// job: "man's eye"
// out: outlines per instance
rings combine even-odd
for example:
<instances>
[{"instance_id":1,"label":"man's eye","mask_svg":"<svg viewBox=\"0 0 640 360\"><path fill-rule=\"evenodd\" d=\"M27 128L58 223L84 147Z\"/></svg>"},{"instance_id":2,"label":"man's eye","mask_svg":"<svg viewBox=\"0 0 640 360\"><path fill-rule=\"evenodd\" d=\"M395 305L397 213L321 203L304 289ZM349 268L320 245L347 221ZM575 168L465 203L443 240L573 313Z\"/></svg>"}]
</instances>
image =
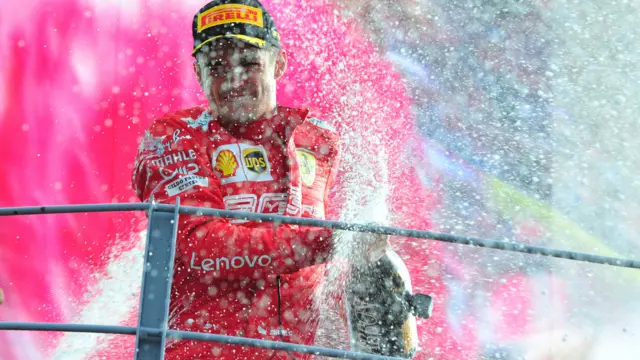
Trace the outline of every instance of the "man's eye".
<instances>
[{"instance_id":1,"label":"man's eye","mask_svg":"<svg viewBox=\"0 0 640 360\"><path fill-rule=\"evenodd\" d=\"M218 75L223 73L224 71L224 67L221 65L219 64L215 64L217 65L210 65L207 67L210 74L214 75Z\"/></svg>"},{"instance_id":2,"label":"man's eye","mask_svg":"<svg viewBox=\"0 0 640 360\"><path fill-rule=\"evenodd\" d=\"M261 65L259 62L247 62L243 64L243 66L248 67L257 67Z\"/></svg>"}]
</instances>

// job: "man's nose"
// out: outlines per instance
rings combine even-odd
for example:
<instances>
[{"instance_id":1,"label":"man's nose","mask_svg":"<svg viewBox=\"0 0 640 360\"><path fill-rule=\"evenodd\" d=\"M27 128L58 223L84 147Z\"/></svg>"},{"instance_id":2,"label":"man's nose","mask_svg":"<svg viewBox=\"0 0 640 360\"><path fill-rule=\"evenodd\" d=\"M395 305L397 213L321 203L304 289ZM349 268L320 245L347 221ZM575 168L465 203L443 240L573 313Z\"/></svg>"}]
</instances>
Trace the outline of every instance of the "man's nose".
<instances>
[{"instance_id":1,"label":"man's nose","mask_svg":"<svg viewBox=\"0 0 640 360\"><path fill-rule=\"evenodd\" d=\"M238 66L233 68L227 72L227 79L223 85L226 89L224 90L232 90L230 91L236 90L242 87L247 77L246 73L242 67Z\"/></svg>"}]
</instances>

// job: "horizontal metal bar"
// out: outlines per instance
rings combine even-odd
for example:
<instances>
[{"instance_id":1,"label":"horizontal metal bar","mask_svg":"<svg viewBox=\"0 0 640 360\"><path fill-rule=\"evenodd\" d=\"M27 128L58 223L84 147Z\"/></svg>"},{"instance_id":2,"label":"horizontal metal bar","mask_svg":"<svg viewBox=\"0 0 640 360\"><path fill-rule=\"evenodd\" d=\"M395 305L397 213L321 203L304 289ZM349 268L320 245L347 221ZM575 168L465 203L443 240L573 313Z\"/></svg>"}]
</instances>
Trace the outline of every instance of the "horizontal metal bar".
<instances>
[{"instance_id":1,"label":"horizontal metal bar","mask_svg":"<svg viewBox=\"0 0 640 360\"><path fill-rule=\"evenodd\" d=\"M47 323L37 322L0 322L0 330L36 331L54 331L67 332L90 333L118 334L129 335L136 335L136 327L108 325L80 324Z\"/></svg>"},{"instance_id":2,"label":"horizontal metal bar","mask_svg":"<svg viewBox=\"0 0 640 360\"><path fill-rule=\"evenodd\" d=\"M368 354L319 347L257 339L241 337L183 331L169 330L166 333L167 337L176 339L202 341L269 349L310 354L327 357L360 360L404 360L400 358ZM0 330L60 331L67 332L100 333L131 335L136 335L136 327L101 325L79 324L41 323L0 322ZM141 332L150 337L161 337L162 331L158 329L141 328Z\"/></svg>"},{"instance_id":3,"label":"horizontal metal bar","mask_svg":"<svg viewBox=\"0 0 640 360\"><path fill-rule=\"evenodd\" d=\"M180 331L170 330L166 332L168 337L189 340L208 341L212 342L253 347L263 348L309 354L335 358L366 360L403 360L400 358L360 353L348 351L312 346L264 340L222 335Z\"/></svg>"},{"instance_id":4,"label":"horizontal metal bar","mask_svg":"<svg viewBox=\"0 0 640 360\"><path fill-rule=\"evenodd\" d=\"M503 250L528 254L545 256L620 267L640 269L640 261L636 260L602 256L593 254L553 249L523 244L515 242L507 242L421 230L388 227L375 225L353 224L342 222L315 219L263 214L207 208L180 206L180 214L192 214L259 221L267 221L279 223L329 228L358 232L365 232L423 239L428 239L451 243ZM155 204L124 203L120 204L102 204L11 208L0 208L0 215L16 215L75 212L122 211L147 210L152 206L154 211L167 212L173 212L176 206L167 204Z\"/></svg>"},{"instance_id":5,"label":"horizontal metal bar","mask_svg":"<svg viewBox=\"0 0 640 360\"><path fill-rule=\"evenodd\" d=\"M49 214L68 213L102 212L140 211L147 210L153 205L148 203L109 203L105 204L89 204L67 205L37 206L0 208L0 216L31 215ZM175 205L166 205L172 207Z\"/></svg>"}]
</instances>

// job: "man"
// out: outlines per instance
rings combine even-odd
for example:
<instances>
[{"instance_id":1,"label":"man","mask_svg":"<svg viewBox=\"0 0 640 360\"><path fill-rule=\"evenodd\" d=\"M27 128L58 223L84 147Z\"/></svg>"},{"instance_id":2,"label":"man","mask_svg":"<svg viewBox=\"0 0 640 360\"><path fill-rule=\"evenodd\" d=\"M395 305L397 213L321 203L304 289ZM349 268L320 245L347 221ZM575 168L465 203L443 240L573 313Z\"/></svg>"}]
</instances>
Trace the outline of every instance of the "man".
<instances>
[{"instance_id":1,"label":"man","mask_svg":"<svg viewBox=\"0 0 640 360\"><path fill-rule=\"evenodd\" d=\"M340 155L338 136L328 125L308 116L308 110L283 107L276 104L276 82L287 69L287 54L280 46L280 37L270 13L256 0L218 0L207 3L193 18L195 74L209 102L209 109L197 107L166 115L150 124L141 144L133 173L133 186L140 200L173 203L179 196L183 205L305 217L324 218L327 205L327 195L336 173ZM319 321L315 295L324 276L326 260L332 249L332 231L325 229L198 216L180 216L168 328L307 344L311 344ZM305 359L305 355L252 348L193 341L172 341L167 345L166 359Z\"/></svg>"}]
</instances>

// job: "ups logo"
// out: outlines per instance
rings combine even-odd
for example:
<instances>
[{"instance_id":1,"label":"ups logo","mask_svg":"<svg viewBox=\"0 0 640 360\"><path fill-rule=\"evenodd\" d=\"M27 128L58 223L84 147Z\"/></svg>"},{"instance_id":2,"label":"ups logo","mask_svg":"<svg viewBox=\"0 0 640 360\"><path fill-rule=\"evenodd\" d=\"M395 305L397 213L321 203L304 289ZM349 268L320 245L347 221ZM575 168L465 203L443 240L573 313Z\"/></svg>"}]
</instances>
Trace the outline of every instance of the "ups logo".
<instances>
[{"instance_id":1,"label":"ups logo","mask_svg":"<svg viewBox=\"0 0 640 360\"><path fill-rule=\"evenodd\" d=\"M243 150L243 158L245 166L248 170L258 174L264 173L267 169L267 163L264 152L260 149L256 148L249 148Z\"/></svg>"}]
</instances>

